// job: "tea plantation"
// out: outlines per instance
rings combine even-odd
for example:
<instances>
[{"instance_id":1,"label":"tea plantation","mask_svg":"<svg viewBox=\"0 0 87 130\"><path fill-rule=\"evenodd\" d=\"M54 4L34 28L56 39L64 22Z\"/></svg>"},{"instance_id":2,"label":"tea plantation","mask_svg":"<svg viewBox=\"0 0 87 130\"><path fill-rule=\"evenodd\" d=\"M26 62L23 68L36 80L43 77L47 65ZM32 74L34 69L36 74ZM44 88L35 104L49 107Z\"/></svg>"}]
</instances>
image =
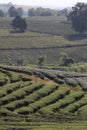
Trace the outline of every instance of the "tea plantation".
<instances>
[{"instance_id":1,"label":"tea plantation","mask_svg":"<svg viewBox=\"0 0 87 130\"><path fill-rule=\"evenodd\" d=\"M38 130L36 129L43 130L55 130L57 129L66 130L69 128L73 130L76 129L82 129L86 130L87 126L86 127L87 113L87 93L86 95L87 90L86 85L82 85L81 86L80 81L83 80L85 84L86 84L87 74L73 73L52 70L42 69L37 69L18 67L8 67L4 66L6 67L0 67L0 130L31 130L29 129ZM74 129L73 128L73 124L74 126L75 124ZM63 125L60 124L62 123Z\"/></svg>"},{"instance_id":2,"label":"tea plantation","mask_svg":"<svg viewBox=\"0 0 87 130\"><path fill-rule=\"evenodd\" d=\"M53 16L49 17L32 17L26 18L28 26L27 31L23 33L15 33L11 27L10 24L12 20L11 18L0 18L0 130L87 130L87 70L87 63L83 63L87 61L87 34L81 35L78 34L72 30L71 25L67 20L66 17L60 17ZM60 55L62 51L67 54L75 60L76 64L69 66L60 66ZM38 59L41 56L47 57L43 67L41 68L38 67ZM75 73L80 72L82 73Z\"/></svg>"},{"instance_id":3,"label":"tea plantation","mask_svg":"<svg viewBox=\"0 0 87 130\"><path fill-rule=\"evenodd\" d=\"M60 62L60 53L63 52L67 53L69 56L75 59L75 62L87 62L87 38L87 34L81 35L81 36L72 30L71 25L67 20L66 17L60 17L52 16L50 17L32 17L26 18L28 26L27 31L23 33L14 33L14 31L11 27L10 22L11 24L12 19L7 17L5 18L0 18L0 63L16 65L20 65L34 64L38 64L38 58L40 55L44 55L46 58L46 64L51 64L58 65Z\"/></svg>"}]
</instances>

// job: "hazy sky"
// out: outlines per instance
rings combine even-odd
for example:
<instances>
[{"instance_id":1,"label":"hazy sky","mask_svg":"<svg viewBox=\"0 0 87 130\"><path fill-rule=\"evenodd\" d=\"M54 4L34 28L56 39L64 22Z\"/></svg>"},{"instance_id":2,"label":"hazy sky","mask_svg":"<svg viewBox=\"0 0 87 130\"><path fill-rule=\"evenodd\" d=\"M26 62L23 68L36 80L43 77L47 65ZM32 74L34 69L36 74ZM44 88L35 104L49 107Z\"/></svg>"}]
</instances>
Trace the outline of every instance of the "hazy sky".
<instances>
[{"instance_id":1,"label":"hazy sky","mask_svg":"<svg viewBox=\"0 0 87 130\"><path fill-rule=\"evenodd\" d=\"M26 5L32 5L45 6L49 6L58 7L56 6L61 7L65 7L69 6L67 7L72 6L78 2L83 2L87 3L87 0L0 0L0 3L7 3L12 2L13 4Z\"/></svg>"}]
</instances>

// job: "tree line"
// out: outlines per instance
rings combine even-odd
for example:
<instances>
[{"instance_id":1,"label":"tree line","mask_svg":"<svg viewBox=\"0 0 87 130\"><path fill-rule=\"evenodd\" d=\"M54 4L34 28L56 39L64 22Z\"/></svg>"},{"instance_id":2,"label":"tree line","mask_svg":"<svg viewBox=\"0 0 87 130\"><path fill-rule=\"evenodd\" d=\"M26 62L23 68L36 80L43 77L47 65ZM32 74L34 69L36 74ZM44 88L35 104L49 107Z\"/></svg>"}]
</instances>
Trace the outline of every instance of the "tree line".
<instances>
[{"instance_id":1,"label":"tree line","mask_svg":"<svg viewBox=\"0 0 87 130\"><path fill-rule=\"evenodd\" d=\"M4 17L8 16L12 17L21 16L25 13L24 12L23 8L19 7L20 8L14 8L16 7L12 6L8 9L8 12L4 12L4 11L0 9L0 17Z\"/></svg>"},{"instance_id":2,"label":"tree line","mask_svg":"<svg viewBox=\"0 0 87 130\"><path fill-rule=\"evenodd\" d=\"M57 16L62 15L66 16L68 13L68 9L67 8L60 10L46 8L38 7L39 8L34 8L28 9L27 14L27 16ZM11 17L16 17L17 15L21 16L25 15L25 11L22 7L16 8L13 6L12 6L7 10L9 11L5 12L4 11L0 9L0 17L10 16Z\"/></svg>"},{"instance_id":3,"label":"tree line","mask_svg":"<svg viewBox=\"0 0 87 130\"><path fill-rule=\"evenodd\" d=\"M81 36L83 33L87 32L87 4L82 2L77 3L73 8L72 6L72 9L68 16L67 17L70 22L71 20L72 27L77 33L78 31Z\"/></svg>"}]
</instances>

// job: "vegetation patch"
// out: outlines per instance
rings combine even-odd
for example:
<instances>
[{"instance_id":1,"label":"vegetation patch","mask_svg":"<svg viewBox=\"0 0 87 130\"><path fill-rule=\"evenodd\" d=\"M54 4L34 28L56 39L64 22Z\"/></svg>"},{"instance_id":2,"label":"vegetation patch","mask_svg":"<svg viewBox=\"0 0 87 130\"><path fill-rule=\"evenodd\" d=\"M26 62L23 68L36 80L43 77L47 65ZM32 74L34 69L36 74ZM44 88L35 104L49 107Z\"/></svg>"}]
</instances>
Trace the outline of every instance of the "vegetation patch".
<instances>
[{"instance_id":1,"label":"vegetation patch","mask_svg":"<svg viewBox=\"0 0 87 130\"><path fill-rule=\"evenodd\" d=\"M20 123L24 122L28 123L34 121L32 122L38 121L36 122L43 121L58 121L62 120L64 122L65 120L69 121L69 120L73 121L71 120L87 119L85 115L86 111L87 101L86 91L83 91L82 86L78 86L80 85L79 81L79 77L81 79L86 78L85 75L78 73L71 73L60 71L50 70L38 68L32 68L12 67L3 67L1 70L1 75L2 79L3 77L7 78L7 80L6 84L1 86L0 89L0 119L3 125L5 121L5 125L6 127L6 123L10 122L7 126L11 126L11 121L12 120L14 124L18 121ZM56 83L55 78L60 80L62 82L57 82ZM74 78L78 84L73 85L74 83ZM40 77L42 74L45 78ZM16 127L19 128L18 126L22 126L20 124ZM26 128L30 128L27 125L26 126ZM6 128L9 130L9 127ZM16 129L15 125L14 128ZM23 128L23 127L19 127L21 128Z\"/></svg>"}]
</instances>

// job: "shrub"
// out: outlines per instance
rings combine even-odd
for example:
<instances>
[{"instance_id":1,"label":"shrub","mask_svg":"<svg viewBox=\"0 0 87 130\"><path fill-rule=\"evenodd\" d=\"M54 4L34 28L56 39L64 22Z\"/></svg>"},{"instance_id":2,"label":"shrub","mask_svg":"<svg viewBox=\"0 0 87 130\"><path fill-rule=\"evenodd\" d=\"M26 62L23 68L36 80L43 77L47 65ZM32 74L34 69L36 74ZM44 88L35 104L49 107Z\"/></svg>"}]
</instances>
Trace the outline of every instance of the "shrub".
<instances>
[{"instance_id":1,"label":"shrub","mask_svg":"<svg viewBox=\"0 0 87 130\"><path fill-rule=\"evenodd\" d=\"M17 82L13 83L4 85L2 89L0 91L0 98L1 98L7 95L7 94L11 94L14 90L15 91L21 87L21 82ZM24 82L23 86L26 86L31 84L31 82L27 81L29 82Z\"/></svg>"},{"instance_id":2,"label":"shrub","mask_svg":"<svg viewBox=\"0 0 87 130\"><path fill-rule=\"evenodd\" d=\"M6 105L5 104L6 109L11 110L9 111L14 111L14 110L19 108L25 106L29 105L29 101L27 101L23 99L21 100L17 100Z\"/></svg>"},{"instance_id":3,"label":"shrub","mask_svg":"<svg viewBox=\"0 0 87 130\"><path fill-rule=\"evenodd\" d=\"M20 86L20 82L15 82L17 83L8 84L4 85L2 89L0 91L0 98L5 96L9 93L10 93L15 90L19 88Z\"/></svg>"},{"instance_id":4,"label":"shrub","mask_svg":"<svg viewBox=\"0 0 87 130\"><path fill-rule=\"evenodd\" d=\"M59 84L64 84L64 80L63 79L55 78L54 81Z\"/></svg>"},{"instance_id":5,"label":"shrub","mask_svg":"<svg viewBox=\"0 0 87 130\"><path fill-rule=\"evenodd\" d=\"M66 78L65 80L66 84L70 85L71 86L76 87L78 84L76 80L72 78Z\"/></svg>"},{"instance_id":6,"label":"shrub","mask_svg":"<svg viewBox=\"0 0 87 130\"><path fill-rule=\"evenodd\" d=\"M11 112L7 110L7 109L2 107L1 109L0 107L0 116L8 116Z\"/></svg>"},{"instance_id":7,"label":"shrub","mask_svg":"<svg viewBox=\"0 0 87 130\"><path fill-rule=\"evenodd\" d=\"M56 73L57 77L61 79L64 79L65 77L65 75L61 73Z\"/></svg>"},{"instance_id":8,"label":"shrub","mask_svg":"<svg viewBox=\"0 0 87 130\"><path fill-rule=\"evenodd\" d=\"M21 110L17 112L19 113L20 114L26 115L31 113L30 112L27 107L23 107L19 109ZM16 112L16 111L15 110L15 112Z\"/></svg>"},{"instance_id":9,"label":"shrub","mask_svg":"<svg viewBox=\"0 0 87 130\"><path fill-rule=\"evenodd\" d=\"M51 72L42 72L46 77L52 80L55 78L57 78L56 74L55 74Z\"/></svg>"},{"instance_id":10,"label":"shrub","mask_svg":"<svg viewBox=\"0 0 87 130\"><path fill-rule=\"evenodd\" d=\"M83 105L85 106L80 107L77 112L77 114L81 116L82 117L86 118L87 120L87 105Z\"/></svg>"},{"instance_id":11,"label":"shrub","mask_svg":"<svg viewBox=\"0 0 87 130\"><path fill-rule=\"evenodd\" d=\"M15 30L19 30L20 32L24 32L26 30L27 26L26 20L23 18L19 16L16 16L12 21L11 25L12 25Z\"/></svg>"},{"instance_id":12,"label":"shrub","mask_svg":"<svg viewBox=\"0 0 87 130\"><path fill-rule=\"evenodd\" d=\"M0 79L0 86L2 86L6 84L7 83L7 79Z\"/></svg>"},{"instance_id":13,"label":"shrub","mask_svg":"<svg viewBox=\"0 0 87 130\"><path fill-rule=\"evenodd\" d=\"M78 80L78 84L81 86L84 91L87 91L87 81L83 79L79 78Z\"/></svg>"}]
</instances>

